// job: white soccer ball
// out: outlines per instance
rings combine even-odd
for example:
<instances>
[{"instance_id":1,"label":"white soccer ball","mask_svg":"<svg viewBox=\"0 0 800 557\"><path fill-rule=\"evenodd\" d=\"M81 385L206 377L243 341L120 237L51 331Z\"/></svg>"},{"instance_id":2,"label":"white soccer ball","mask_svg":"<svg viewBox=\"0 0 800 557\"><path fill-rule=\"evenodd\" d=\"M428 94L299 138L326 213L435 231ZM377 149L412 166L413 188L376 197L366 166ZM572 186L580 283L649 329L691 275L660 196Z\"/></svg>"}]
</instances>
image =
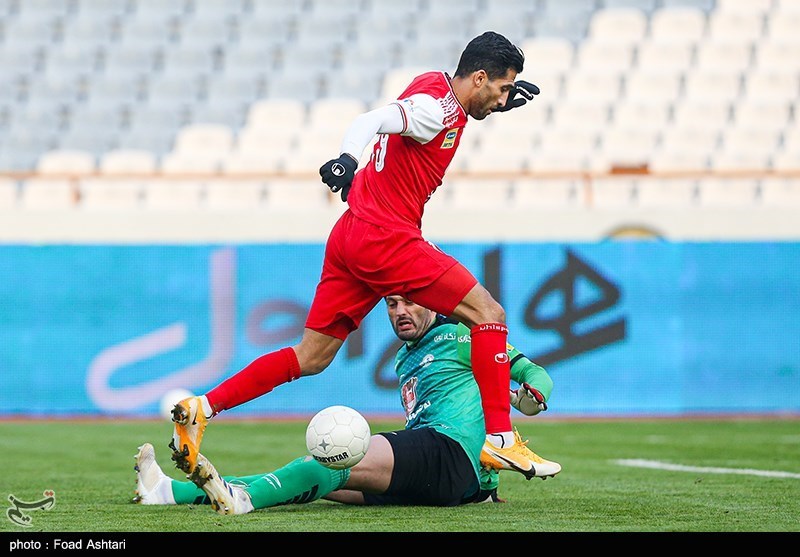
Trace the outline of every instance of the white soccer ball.
<instances>
[{"instance_id":1,"label":"white soccer ball","mask_svg":"<svg viewBox=\"0 0 800 557\"><path fill-rule=\"evenodd\" d=\"M160 400L159 407L159 415L166 420L172 420L172 410L175 404L187 398L194 396L192 392L183 388L176 388L166 391Z\"/></svg>"},{"instance_id":2,"label":"white soccer ball","mask_svg":"<svg viewBox=\"0 0 800 557\"><path fill-rule=\"evenodd\" d=\"M306 434L306 442L307 448L312 457L326 467L339 470L352 467L362 460L368 450L371 434L368 422L358 411L346 406L336 405L323 409L312 418L307 427Z\"/></svg>"}]
</instances>

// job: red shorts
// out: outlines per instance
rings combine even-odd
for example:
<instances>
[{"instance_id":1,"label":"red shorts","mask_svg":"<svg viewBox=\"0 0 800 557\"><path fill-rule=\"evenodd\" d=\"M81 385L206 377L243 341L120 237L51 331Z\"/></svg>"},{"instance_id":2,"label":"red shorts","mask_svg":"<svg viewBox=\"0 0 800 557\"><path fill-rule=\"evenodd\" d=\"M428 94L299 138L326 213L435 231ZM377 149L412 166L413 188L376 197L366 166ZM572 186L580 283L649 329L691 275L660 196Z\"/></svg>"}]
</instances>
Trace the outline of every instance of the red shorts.
<instances>
[{"instance_id":1,"label":"red shorts","mask_svg":"<svg viewBox=\"0 0 800 557\"><path fill-rule=\"evenodd\" d=\"M335 224L327 241L321 277L307 317L306 327L321 333L344 340L350 332L357 329L363 319L386 295L400 295L420 305L444 315L450 315L465 296L478 282L472 273L456 260L422 238L420 230L400 230L381 227L360 219L347 210Z\"/></svg>"}]
</instances>

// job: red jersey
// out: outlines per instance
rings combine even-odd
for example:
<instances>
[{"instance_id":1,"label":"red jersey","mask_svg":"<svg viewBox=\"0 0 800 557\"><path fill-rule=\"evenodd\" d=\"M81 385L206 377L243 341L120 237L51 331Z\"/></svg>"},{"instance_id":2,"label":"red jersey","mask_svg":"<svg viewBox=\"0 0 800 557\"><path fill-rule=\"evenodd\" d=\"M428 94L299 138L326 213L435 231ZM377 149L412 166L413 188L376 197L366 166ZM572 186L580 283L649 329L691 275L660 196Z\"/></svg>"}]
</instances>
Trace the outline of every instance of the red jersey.
<instances>
[{"instance_id":1,"label":"red jersey","mask_svg":"<svg viewBox=\"0 0 800 557\"><path fill-rule=\"evenodd\" d=\"M467 113L455 96L448 74L439 71L424 73L413 80L395 103L401 110L404 120L404 130L399 134L380 134L367 165L356 173L348 198L349 209L358 217L368 222L382 226L420 229L425 203L439 186L460 142L462 131L467 122Z\"/></svg>"}]
</instances>

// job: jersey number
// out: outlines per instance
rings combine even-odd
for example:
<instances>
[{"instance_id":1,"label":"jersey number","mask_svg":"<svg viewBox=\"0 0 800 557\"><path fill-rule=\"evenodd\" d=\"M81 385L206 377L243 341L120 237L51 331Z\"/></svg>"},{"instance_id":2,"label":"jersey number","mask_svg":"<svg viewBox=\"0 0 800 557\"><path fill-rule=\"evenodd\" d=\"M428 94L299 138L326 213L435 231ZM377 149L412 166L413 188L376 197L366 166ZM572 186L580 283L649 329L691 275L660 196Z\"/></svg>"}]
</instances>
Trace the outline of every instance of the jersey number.
<instances>
[{"instance_id":1,"label":"jersey number","mask_svg":"<svg viewBox=\"0 0 800 557\"><path fill-rule=\"evenodd\" d=\"M376 149L374 155L375 159L375 170L378 172L382 171L384 167L384 163L386 154L386 150L388 142L388 134L380 134Z\"/></svg>"}]
</instances>

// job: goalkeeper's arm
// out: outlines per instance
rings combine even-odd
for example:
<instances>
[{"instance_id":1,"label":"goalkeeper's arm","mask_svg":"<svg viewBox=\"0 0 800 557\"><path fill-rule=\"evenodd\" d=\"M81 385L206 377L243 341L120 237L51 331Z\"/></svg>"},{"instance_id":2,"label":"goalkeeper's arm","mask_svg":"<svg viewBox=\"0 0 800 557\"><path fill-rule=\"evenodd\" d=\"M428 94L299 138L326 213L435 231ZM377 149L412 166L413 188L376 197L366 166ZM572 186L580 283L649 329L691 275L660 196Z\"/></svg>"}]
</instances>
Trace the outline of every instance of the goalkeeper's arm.
<instances>
[{"instance_id":1,"label":"goalkeeper's arm","mask_svg":"<svg viewBox=\"0 0 800 557\"><path fill-rule=\"evenodd\" d=\"M511 378L519 384L518 388L510 391L511 404L523 414L531 416L535 415L542 411L547 410L547 402L550 397L553 386L552 379L544 368L534 363L516 349L512 349L511 355Z\"/></svg>"}]
</instances>

